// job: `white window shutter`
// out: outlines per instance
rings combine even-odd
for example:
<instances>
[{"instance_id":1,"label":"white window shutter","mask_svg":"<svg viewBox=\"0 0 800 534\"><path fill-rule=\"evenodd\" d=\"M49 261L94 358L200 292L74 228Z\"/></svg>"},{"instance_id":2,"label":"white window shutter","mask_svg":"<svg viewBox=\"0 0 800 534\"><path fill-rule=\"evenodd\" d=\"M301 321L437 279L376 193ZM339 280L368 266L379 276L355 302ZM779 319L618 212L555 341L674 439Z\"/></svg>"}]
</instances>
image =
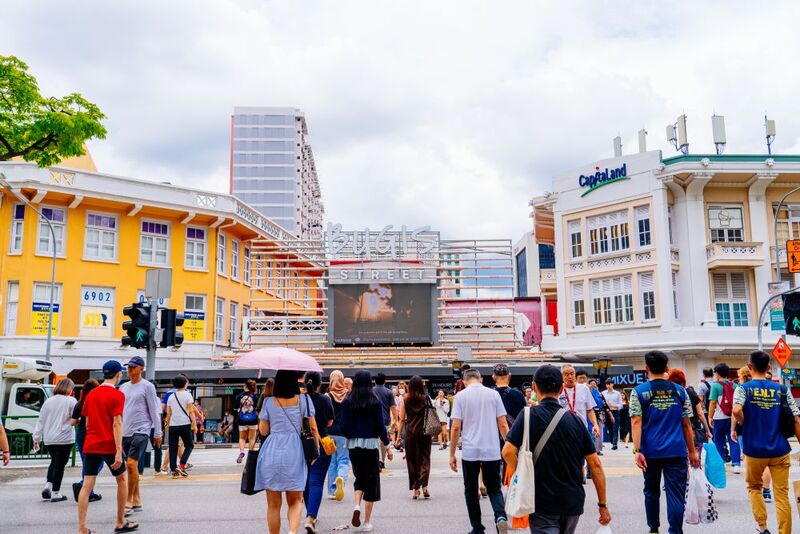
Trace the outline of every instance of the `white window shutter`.
<instances>
[{"instance_id":1,"label":"white window shutter","mask_svg":"<svg viewBox=\"0 0 800 534\"><path fill-rule=\"evenodd\" d=\"M642 219L648 218L649 216L649 206L640 206L635 208L635 217L637 220Z\"/></svg>"},{"instance_id":2,"label":"white window shutter","mask_svg":"<svg viewBox=\"0 0 800 534\"><path fill-rule=\"evenodd\" d=\"M654 290L654 277L652 272L648 272L646 273L640 273L639 277L639 281L640 291L644 292L645 291L650 291Z\"/></svg>"},{"instance_id":3,"label":"white window shutter","mask_svg":"<svg viewBox=\"0 0 800 534\"><path fill-rule=\"evenodd\" d=\"M733 272L728 274L730 275L731 298L739 300L743 300L747 298L747 286L745 272Z\"/></svg>"},{"instance_id":4,"label":"white window shutter","mask_svg":"<svg viewBox=\"0 0 800 534\"><path fill-rule=\"evenodd\" d=\"M728 288L728 273L714 273L712 278L714 298L717 300L730 299L730 294Z\"/></svg>"},{"instance_id":5,"label":"white window shutter","mask_svg":"<svg viewBox=\"0 0 800 534\"><path fill-rule=\"evenodd\" d=\"M580 221L578 220L568 221L568 231L570 234L574 233L578 233L580 230Z\"/></svg>"},{"instance_id":6,"label":"white window shutter","mask_svg":"<svg viewBox=\"0 0 800 534\"><path fill-rule=\"evenodd\" d=\"M571 286L572 286L572 301L579 300L584 300L584 295L583 282L572 282Z\"/></svg>"}]
</instances>

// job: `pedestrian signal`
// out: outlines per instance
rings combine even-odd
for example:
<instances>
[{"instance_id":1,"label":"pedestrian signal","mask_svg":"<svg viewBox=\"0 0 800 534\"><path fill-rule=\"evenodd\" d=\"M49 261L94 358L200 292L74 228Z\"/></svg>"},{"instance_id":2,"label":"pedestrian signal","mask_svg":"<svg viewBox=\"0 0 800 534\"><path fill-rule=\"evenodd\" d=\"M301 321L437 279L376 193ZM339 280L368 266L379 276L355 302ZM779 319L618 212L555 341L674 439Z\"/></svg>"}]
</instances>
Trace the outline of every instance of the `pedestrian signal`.
<instances>
[{"instance_id":1,"label":"pedestrian signal","mask_svg":"<svg viewBox=\"0 0 800 534\"><path fill-rule=\"evenodd\" d=\"M150 321L151 307L149 303L135 303L131 306L127 306L123 308L123 314L131 319L122 322L122 327L126 334L121 340L122 346L131 346L139 349L148 347L150 342Z\"/></svg>"}]
</instances>

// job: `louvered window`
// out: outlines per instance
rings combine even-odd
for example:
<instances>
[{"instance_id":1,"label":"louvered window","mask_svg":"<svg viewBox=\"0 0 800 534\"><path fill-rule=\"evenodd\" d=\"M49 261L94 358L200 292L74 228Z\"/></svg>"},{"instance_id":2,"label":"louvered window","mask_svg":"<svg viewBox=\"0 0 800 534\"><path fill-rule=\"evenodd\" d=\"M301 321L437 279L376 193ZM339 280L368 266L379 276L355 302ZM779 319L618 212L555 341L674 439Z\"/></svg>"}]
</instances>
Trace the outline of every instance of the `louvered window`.
<instances>
[{"instance_id":1,"label":"louvered window","mask_svg":"<svg viewBox=\"0 0 800 534\"><path fill-rule=\"evenodd\" d=\"M675 319L679 319L679 314L677 294L678 282L678 272L673 270L672 275L672 293L673 299L674 315Z\"/></svg>"},{"instance_id":2,"label":"louvered window","mask_svg":"<svg viewBox=\"0 0 800 534\"><path fill-rule=\"evenodd\" d=\"M713 274L712 279L715 308L718 326L724 327L737 326L748 326L749 322L748 313L748 290L746 272L723 272Z\"/></svg>"},{"instance_id":3,"label":"louvered window","mask_svg":"<svg viewBox=\"0 0 800 534\"><path fill-rule=\"evenodd\" d=\"M629 323L633 321L633 299L631 283L631 275L591 281L591 291L594 325L604 325Z\"/></svg>"},{"instance_id":4,"label":"louvered window","mask_svg":"<svg viewBox=\"0 0 800 534\"><path fill-rule=\"evenodd\" d=\"M638 234L638 244L640 248L651 246L651 233L649 211L649 206L640 206L635 208L634 212L635 216L636 226Z\"/></svg>"},{"instance_id":5,"label":"louvered window","mask_svg":"<svg viewBox=\"0 0 800 534\"><path fill-rule=\"evenodd\" d=\"M583 282L572 282L571 285L572 310L573 314L573 327L582 327L586 325L585 312L585 307Z\"/></svg>"},{"instance_id":6,"label":"louvered window","mask_svg":"<svg viewBox=\"0 0 800 534\"><path fill-rule=\"evenodd\" d=\"M582 235L580 225L580 221L575 220L568 223L568 231L570 239L570 253L572 259L582 257Z\"/></svg>"},{"instance_id":7,"label":"louvered window","mask_svg":"<svg viewBox=\"0 0 800 534\"><path fill-rule=\"evenodd\" d=\"M639 273L639 286L642 321L652 321L656 319L655 290L653 272Z\"/></svg>"},{"instance_id":8,"label":"louvered window","mask_svg":"<svg viewBox=\"0 0 800 534\"><path fill-rule=\"evenodd\" d=\"M587 227L589 232L590 242L590 255L595 255L626 250L630 248L628 222L628 210L622 211L590 217L587 220Z\"/></svg>"}]
</instances>

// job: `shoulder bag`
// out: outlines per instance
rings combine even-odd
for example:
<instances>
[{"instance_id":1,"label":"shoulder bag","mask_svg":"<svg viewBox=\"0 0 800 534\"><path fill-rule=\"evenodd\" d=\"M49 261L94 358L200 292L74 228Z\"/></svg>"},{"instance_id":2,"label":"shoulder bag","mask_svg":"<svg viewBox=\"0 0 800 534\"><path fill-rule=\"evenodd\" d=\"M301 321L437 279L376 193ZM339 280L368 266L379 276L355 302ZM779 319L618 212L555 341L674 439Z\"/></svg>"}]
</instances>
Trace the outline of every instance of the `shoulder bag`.
<instances>
[{"instance_id":1,"label":"shoulder bag","mask_svg":"<svg viewBox=\"0 0 800 534\"><path fill-rule=\"evenodd\" d=\"M780 431L785 438L789 439L795 435L795 417L788 402L788 398L787 396L791 394L785 385L780 385Z\"/></svg>"},{"instance_id":2,"label":"shoulder bag","mask_svg":"<svg viewBox=\"0 0 800 534\"><path fill-rule=\"evenodd\" d=\"M518 453L518 463L510 484L506 499L505 510L509 517L525 517L535 512L535 490L534 467L541 453L566 411L562 407L557 411L551 420L533 452L531 454L529 441L530 429L530 407L525 407L524 412L523 443Z\"/></svg>"},{"instance_id":3,"label":"shoulder bag","mask_svg":"<svg viewBox=\"0 0 800 534\"><path fill-rule=\"evenodd\" d=\"M435 408L426 394L426 400L424 410L424 435L434 437L441 433L441 425Z\"/></svg>"},{"instance_id":4,"label":"shoulder bag","mask_svg":"<svg viewBox=\"0 0 800 534\"><path fill-rule=\"evenodd\" d=\"M310 464L319 458L319 448L308 421L308 417L303 417L302 400L305 397L306 407L306 413L311 413L308 409L308 396L304 394L298 400L298 406L300 413L301 424L299 428L295 426L282 404L279 405L289 421L298 433L300 438L306 462Z\"/></svg>"}]
</instances>

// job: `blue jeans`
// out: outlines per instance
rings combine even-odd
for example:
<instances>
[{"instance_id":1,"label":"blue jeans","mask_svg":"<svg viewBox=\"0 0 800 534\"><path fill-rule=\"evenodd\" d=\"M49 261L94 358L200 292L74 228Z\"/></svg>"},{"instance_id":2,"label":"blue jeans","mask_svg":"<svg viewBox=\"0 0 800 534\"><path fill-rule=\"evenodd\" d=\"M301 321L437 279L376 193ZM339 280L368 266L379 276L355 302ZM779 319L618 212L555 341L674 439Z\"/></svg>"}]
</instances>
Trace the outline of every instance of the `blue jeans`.
<instances>
[{"instance_id":1,"label":"blue jeans","mask_svg":"<svg viewBox=\"0 0 800 534\"><path fill-rule=\"evenodd\" d=\"M713 421L713 442L723 460L725 459L725 444L728 443L732 465L737 466L741 465L741 457L739 443L731 439L731 419L719 419Z\"/></svg>"},{"instance_id":2,"label":"blue jeans","mask_svg":"<svg viewBox=\"0 0 800 534\"><path fill-rule=\"evenodd\" d=\"M333 495L336 489L335 480L337 477L341 477L346 485L350 468L350 463L349 454L346 445L346 439L342 436L331 436L336 445L337 449L331 458L330 465L328 472L328 495Z\"/></svg>"},{"instance_id":3,"label":"blue jeans","mask_svg":"<svg viewBox=\"0 0 800 534\"><path fill-rule=\"evenodd\" d=\"M612 446L617 446L618 442L621 418L620 417L620 410L612 410L612 414L614 418L613 424L611 423L610 418L607 418L605 424L605 429L607 438L612 444Z\"/></svg>"},{"instance_id":4,"label":"blue jeans","mask_svg":"<svg viewBox=\"0 0 800 534\"><path fill-rule=\"evenodd\" d=\"M304 501L306 505L307 515L316 519L320 508L325 481L326 476L331 463L331 456L327 455L320 446L320 457L309 467L304 496Z\"/></svg>"},{"instance_id":5,"label":"blue jeans","mask_svg":"<svg viewBox=\"0 0 800 534\"><path fill-rule=\"evenodd\" d=\"M647 459L647 468L644 474L644 496L646 517L648 526L651 532L658 532L660 524L660 498L662 471L664 478L664 483L667 501L667 516L669 527L669 534L682 534L685 508L685 497L687 485L688 465L686 457L675 457L677 458Z\"/></svg>"}]
</instances>

